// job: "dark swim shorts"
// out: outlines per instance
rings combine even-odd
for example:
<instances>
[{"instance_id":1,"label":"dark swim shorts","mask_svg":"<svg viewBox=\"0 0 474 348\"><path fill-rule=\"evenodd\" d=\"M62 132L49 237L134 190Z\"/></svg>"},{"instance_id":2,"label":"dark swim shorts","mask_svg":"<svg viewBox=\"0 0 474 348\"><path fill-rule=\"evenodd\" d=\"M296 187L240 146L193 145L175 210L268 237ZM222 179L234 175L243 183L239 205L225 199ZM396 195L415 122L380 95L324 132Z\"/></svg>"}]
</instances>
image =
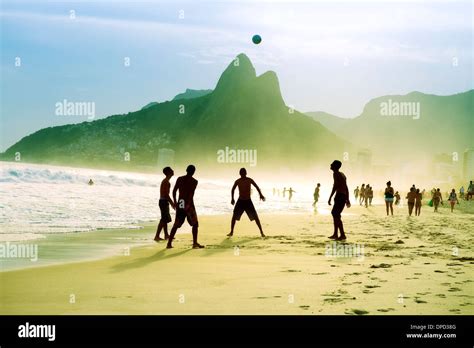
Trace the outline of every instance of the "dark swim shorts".
<instances>
[{"instance_id":1,"label":"dark swim shorts","mask_svg":"<svg viewBox=\"0 0 474 348\"><path fill-rule=\"evenodd\" d=\"M233 213L233 217L237 220L240 220L241 217L244 211L245 211L251 221L255 220L258 216L252 201L250 200L252 199L246 200L244 200L238 199L235 205Z\"/></svg>"},{"instance_id":2,"label":"dark swim shorts","mask_svg":"<svg viewBox=\"0 0 474 348\"><path fill-rule=\"evenodd\" d=\"M182 208L178 208L176 212L176 217L175 224L180 228L186 219L191 226L195 226L198 227L198 220L197 215L194 204L193 204L186 209Z\"/></svg>"},{"instance_id":3,"label":"dark swim shorts","mask_svg":"<svg viewBox=\"0 0 474 348\"><path fill-rule=\"evenodd\" d=\"M160 223L168 223L172 221L170 213L169 205L170 206L168 201L164 199L160 199L159 202L159 204L161 215Z\"/></svg>"}]
</instances>

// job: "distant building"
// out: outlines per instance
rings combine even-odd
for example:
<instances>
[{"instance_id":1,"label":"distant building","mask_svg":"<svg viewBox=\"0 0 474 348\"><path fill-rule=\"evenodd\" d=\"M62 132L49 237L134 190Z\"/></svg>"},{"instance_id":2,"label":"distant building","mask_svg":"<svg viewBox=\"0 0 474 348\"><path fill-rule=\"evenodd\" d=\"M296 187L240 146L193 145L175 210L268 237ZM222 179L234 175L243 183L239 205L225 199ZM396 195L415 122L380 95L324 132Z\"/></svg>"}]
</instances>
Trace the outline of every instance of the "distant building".
<instances>
[{"instance_id":1,"label":"distant building","mask_svg":"<svg viewBox=\"0 0 474 348\"><path fill-rule=\"evenodd\" d=\"M170 149L162 148L163 149L159 149L158 154L158 162L157 162L159 169L163 168L167 166L172 166L174 165L174 161L175 151Z\"/></svg>"},{"instance_id":2,"label":"distant building","mask_svg":"<svg viewBox=\"0 0 474 348\"><path fill-rule=\"evenodd\" d=\"M473 180L474 178L474 149L470 148L464 151L463 162L463 176L465 180Z\"/></svg>"}]
</instances>

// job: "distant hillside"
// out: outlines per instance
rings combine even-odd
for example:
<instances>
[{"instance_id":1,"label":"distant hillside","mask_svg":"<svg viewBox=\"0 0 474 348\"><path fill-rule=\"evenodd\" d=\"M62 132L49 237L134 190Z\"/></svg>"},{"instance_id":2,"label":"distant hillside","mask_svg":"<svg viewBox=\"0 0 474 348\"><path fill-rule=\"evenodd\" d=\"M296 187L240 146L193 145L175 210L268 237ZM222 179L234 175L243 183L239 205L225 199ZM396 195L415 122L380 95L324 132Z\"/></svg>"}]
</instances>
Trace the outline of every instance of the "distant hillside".
<instances>
[{"instance_id":1,"label":"distant hillside","mask_svg":"<svg viewBox=\"0 0 474 348\"><path fill-rule=\"evenodd\" d=\"M316 165L340 157L349 145L309 117L286 106L281 95L278 79L274 72L269 71L259 76L247 56L240 54L222 74L214 91L192 99L177 99L157 104L141 110L122 115L116 115L90 122L46 128L25 137L8 149L0 158L13 160L15 152L20 152L23 161L78 165L119 167L124 166L156 166L159 150L163 148L175 150L175 163L204 163L210 166L217 164L216 157L217 151L224 148L258 150L258 166L273 168L275 164L286 167ZM125 152L130 153L130 162L124 163Z\"/></svg>"},{"instance_id":2,"label":"distant hillside","mask_svg":"<svg viewBox=\"0 0 474 348\"><path fill-rule=\"evenodd\" d=\"M454 151L461 155L467 147L474 147L473 141L474 121L474 89L466 92L447 96L430 95L417 92L413 92L406 95L389 95L376 98L367 103L361 115L353 119L346 120L324 113L309 113L313 117L342 138L359 147L371 149L376 158L389 158L401 161L409 159L424 159L440 153L452 154Z\"/></svg>"},{"instance_id":3,"label":"distant hillside","mask_svg":"<svg viewBox=\"0 0 474 348\"><path fill-rule=\"evenodd\" d=\"M210 89L204 90L200 90L186 89L186 91L175 96L172 100L187 99L191 99L199 97L204 96L211 93L213 91Z\"/></svg>"},{"instance_id":4,"label":"distant hillside","mask_svg":"<svg viewBox=\"0 0 474 348\"><path fill-rule=\"evenodd\" d=\"M327 128L331 131L335 133L344 125L349 122L350 122L350 119L346 118L342 118L322 111L317 111L315 112L307 112L306 114L323 125L323 126Z\"/></svg>"}]
</instances>

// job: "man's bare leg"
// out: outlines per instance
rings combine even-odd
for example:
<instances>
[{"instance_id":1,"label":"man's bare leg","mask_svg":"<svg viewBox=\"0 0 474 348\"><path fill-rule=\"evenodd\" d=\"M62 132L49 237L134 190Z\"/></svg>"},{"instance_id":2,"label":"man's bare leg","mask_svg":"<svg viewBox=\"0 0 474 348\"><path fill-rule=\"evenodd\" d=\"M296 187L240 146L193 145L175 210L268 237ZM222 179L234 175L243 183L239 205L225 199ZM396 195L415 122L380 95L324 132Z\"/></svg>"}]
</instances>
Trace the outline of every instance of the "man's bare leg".
<instances>
[{"instance_id":1,"label":"man's bare leg","mask_svg":"<svg viewBox=\"0 0 474 348\"><path fill-rule=\"evenodd\" d=\"M227 233L227 236L232 237L234 232L234 229L236 221L235 217L232 217L231 224L231 231L228 235Z\"/></svg>"},{"instance_id":2,"label":"man's bare leg","mask_svg":"<svg viewBox=\"0 0 474 348\"><path fill-rule=\"evenodd\" d=\"M163 239L159 237L161 231L164 227L165 226L167 225L165 224L164 223L160 221L160 222L157 227L156 236L155 234L154 240L158 242L158 241L163 240ZM165 231L165 235L167 234Z\"/></svg>"},{"instance_id":3,"label":"man's bare leg","mask_svg":"<svg viewBox=\"0 0 474 348\"><path fill-rule=\"evenodd\" d=\"M260 222L259 217L256 217L255 221L260 231L261 237L265 237L265 235L264 235L262 227Z\"/></svg>"},{"instance_id":4,"label":"man's bare leg","mask_svg":"<svg viewBox=\"0 0 474 348\"><path fill-rule=\"evenodd\" d=\"M205 247L201 245L197 242L198 238L198 226L194 226L192 227L193 243L193 249L203 248Z\"/></svg>"},{"instance_id":5,"label":"man's bare leg","mask_svg":"<svg viewBox=\"0 0 474 348\"><path fill-rule=\"evenodd\" d=\"M172 248L172 240L173 240L178 228L177 224L175 223L172 228L168 239L167 247L168 249Z\"/></svg>"}]
</instances>

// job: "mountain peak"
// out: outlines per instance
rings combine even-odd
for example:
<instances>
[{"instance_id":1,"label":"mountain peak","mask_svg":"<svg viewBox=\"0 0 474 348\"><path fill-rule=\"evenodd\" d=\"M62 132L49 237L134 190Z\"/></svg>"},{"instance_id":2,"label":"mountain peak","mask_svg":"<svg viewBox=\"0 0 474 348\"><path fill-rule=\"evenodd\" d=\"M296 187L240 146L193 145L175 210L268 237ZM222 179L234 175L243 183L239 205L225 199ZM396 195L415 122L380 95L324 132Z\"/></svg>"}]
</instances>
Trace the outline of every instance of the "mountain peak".
<instances>
[{"instance_id":1,"label":"mountain peak","mask_svg":"<svg viewBox=\"0 0 474 348\"><path fill-rule=\"evenodd\" d=\"M249 58L245 54L241 53L231 61L231 62L222 74L216 86L215 90L225 89L239 86L252 80L256 78L256 72L254 67Z\"/></svg>"}]
</instances>

